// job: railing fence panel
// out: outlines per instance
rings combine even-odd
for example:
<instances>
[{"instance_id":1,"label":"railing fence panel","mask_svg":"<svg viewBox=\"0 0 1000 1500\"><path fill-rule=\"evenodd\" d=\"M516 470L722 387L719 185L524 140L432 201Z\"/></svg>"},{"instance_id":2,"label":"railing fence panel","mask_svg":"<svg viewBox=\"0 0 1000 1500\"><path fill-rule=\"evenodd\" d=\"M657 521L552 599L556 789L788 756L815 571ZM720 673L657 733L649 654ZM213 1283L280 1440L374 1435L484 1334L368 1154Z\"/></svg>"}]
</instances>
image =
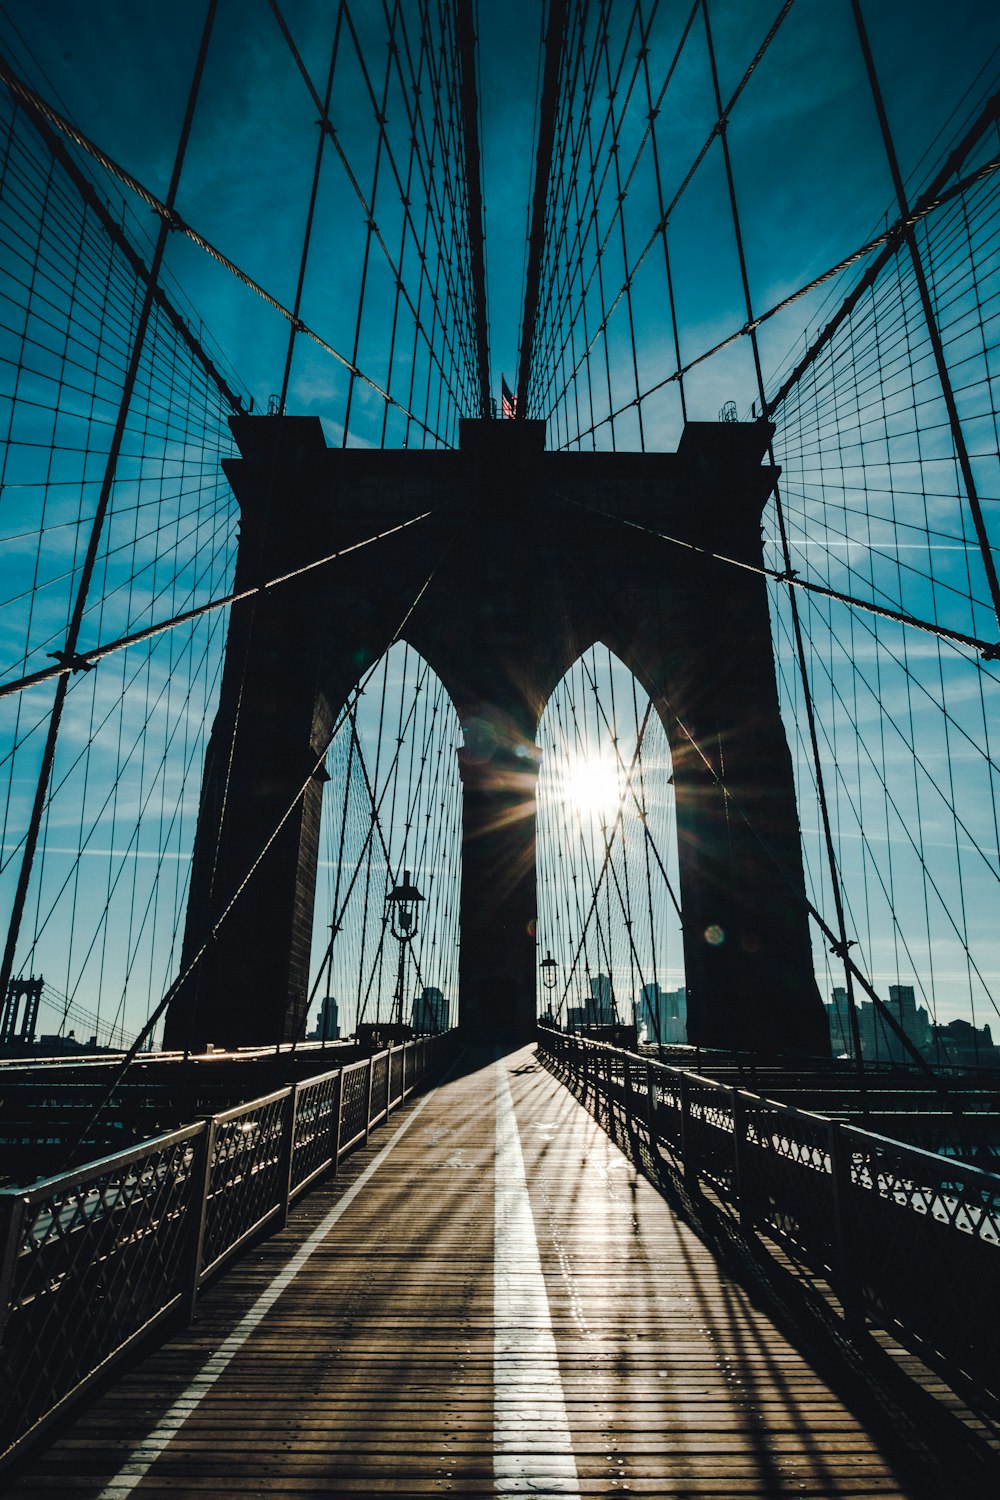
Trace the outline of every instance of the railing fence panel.
<instances>
[{"instance_id":1,"label":"railing fence panel","mask_svg":"<svg viewBox=\"0 0 1000 1500\"><path fill-rule=\"evenodd\" d=\"M767 1235L830 1285L855 1331L868 1319L915 1347L952 1377L965 1377L1000 1401L1000 1348L993 1311L1000 1303L1000 1175L790 1105L588 1039L539 1028L539 1046L548 1063L602 1122L624 1109L631 1129L647 1131L651 1150L663 1152L691 1190L707 1191L738 1216L745 1231Z\"/></svg>"},{"instance_id":2,"label":"railing fence panel","mask_svg":"<svg viewBox=\"0 0 1000 1500\"><path fill-rule=\"evenodd\" d=\"M31 1187L0 1190L0 1467L6 1467L49 1423L161 1320L193 1314L198 1287L265 1226L281 1227L291 1199L367 1137L369 1128L415 1087L447 1055L451 1037L417 1040L302 1082Z\"/></svg>"}]
</instances>

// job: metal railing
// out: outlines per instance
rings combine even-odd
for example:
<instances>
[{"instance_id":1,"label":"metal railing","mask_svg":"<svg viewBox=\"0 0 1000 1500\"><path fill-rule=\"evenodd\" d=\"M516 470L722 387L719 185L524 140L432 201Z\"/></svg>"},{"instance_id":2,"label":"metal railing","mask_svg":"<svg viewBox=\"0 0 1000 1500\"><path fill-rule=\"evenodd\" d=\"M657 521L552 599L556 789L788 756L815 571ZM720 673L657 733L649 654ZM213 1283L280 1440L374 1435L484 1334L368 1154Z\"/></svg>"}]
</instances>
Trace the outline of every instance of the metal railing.
<instances>
[{"instance_id":1,"label":"metal railing","mask_svg":"<svg viewBox=\"0 0 1000 1500\"><path fill-rule=\"evenodd\" d=\"M452 1040L448 1036L421 1038L345 1065L32 1186L0 1190L0 1466L5 1466L143 1338L167 1318L192 1316L199 1288L254 1236L283 1226L292 1201L357 1145L441 1063Z\"/></svg>"},{"instance_id":2,"label":"metal railing","mask_svg":"<svg viewBox=\"0 0 1000 1500\"><path fill-rule=\"evenodd\" d=\"M831 1287L847 1323L857 1332L868 1319L914 1348L948 1376L1000 1401L1000 1347L995 1310L1000 1303L1000 1175L680 1069L579 1037L539 1028L539 1047L554 1071L577 1089L599 1119L621 1122L646 1134L652 1151L665 1150L690 1191L707 1191L739 1220L744 1231L770 1238Z\"/></svg>"}]
</instances>

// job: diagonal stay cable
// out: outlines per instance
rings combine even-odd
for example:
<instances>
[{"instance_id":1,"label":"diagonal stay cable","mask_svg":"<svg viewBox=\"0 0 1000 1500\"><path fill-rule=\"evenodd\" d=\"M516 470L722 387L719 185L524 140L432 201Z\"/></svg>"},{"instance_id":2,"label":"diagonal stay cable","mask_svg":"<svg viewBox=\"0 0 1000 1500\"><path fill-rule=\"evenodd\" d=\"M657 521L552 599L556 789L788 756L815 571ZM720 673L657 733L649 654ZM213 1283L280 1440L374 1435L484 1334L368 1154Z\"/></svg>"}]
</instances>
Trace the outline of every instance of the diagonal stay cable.
<instances>
[{"instance_id":1,"label":"diagonal stay cable","mask_svg":"<svg viewBox=\"0 0 1000 1500\"><path fill-rule=\"evenodd\" d=\"M628 884L628 843L624 820L626 793L631 792L633 801L639 802L631 774L636 764L641 764L641 743L653 708L650 699L637 738L637 750L632 765L626 773L626 784L622 791L620 801L622 821L618 828L626 888L624 895L612 851L612 846L615 836L614 828L609 838L606 817L600 816L599 827L608 857L608 864L631 954L639 978L640 988L645 986L643 959L637 949L634 933ZM596 684L585 661L581 657L581 665L591 687L601 715L607 726L607 718L603 706L599 701ZM622 763L617 736L613 736L617 759ZM610 902L608 919L610 925Z\"/></svg>"},{"instance_id":2,"label":"diagonal stay cable","mask_svg":"<svg viewBox=\"0 0 1000 1500\"><path fill-rule=\"evenodd\" d=\"M623 819L625 803L625 792L630 789L632 775L641 753L643 736L641 732L627 770L626 785L620 797L614 821L609 834L602 829L605 850L601 868L596 879L588 911L583 923L581 933L565 983L560 1005L560 1011L568 996L570 987L577 968L590 923L596 909L600 893L611 857L612 849ZM644 731L649 715L648 710L642 727ZM628 936L631 942L631 931Z\"/></svg>"},{"instance_id":3,"label":"diagonal stay cable","mask_svg":"<svg viewBox=\"0 0 1000 1500\"><path fill-rule=\"evenodd\" d=\"M599 698L596 680L585 663L580 659L594 695L600 717L612 740L619 769L626 774L626 791L630 791L639 820L643 827L645 840L654 855L671 901L683 929L685 924L680 900L666 869L655 840L648 826L648 814L633 783L631 773L626 767L618 739L614 734L605 709ZM652 707L652 699L648 699L646 708L639 732L639 743L643 739Z\"/></svg>"},{"instance_id":4,"label":"diagonal stay cable","mask_svg":"<svg viewBox=\"0 0 1000 1500\"><path fill-rule=\"evenodd\" d=\"M662 234L680 200L686 191L715 140L724 134L732 112L791 9L794 0L785 1L731 96L716 120L686 174L625 277L622 287L608 306L589 343L566 381L564 388L572 381L604 331L612 315L628 292L646 258ZM604 234L608 236L622 207L620 202L615 208Z\"/></svg>"},{"instance_id":5,"label":"diagonal stay cable","mask_svg":"<svg viewBox=\"0 0 1000 1500\"><path fill-rule=\"evenodd\" d=\"M553 161L558 85L562 65L568 0L550 0L544 46L545 56L529 239L516 393L516 414L525 417L540 286L540 275L545 239L545 210Z\"/></svg>"},{"instance_id":6,"label":"diagonal stay cable","mask_svg":"<svg viewBox=\"0 0 1000 1500\"><path fill-rule=\"evenodd\" d=\"M619 819L623 816L627 794L631 793L644 834L644 844L647 850L651 850L682 929L686 930L686 923L681 903L649 827L647 814L634 785L634 767L638 763L641 777L642 758L641 752L646 730L654 703L649 697L641 725L637 730L636 748L630 765L626 767L618 737L609 722L598 692L596 680L581 657L581 665L594 696L597 712L612 740L618 767L625 775L625 784L619 802ZM578 949L560 1001L560 1013L568 997L569 988L579 957ZM609 840L605 834L606 851L605 860L609 858L618 824L617 818ZM635 948L630 924L627 929L629 940L640 971L642 966ZM586 589L589 585L585 570L578 566L576 570ZM585 939L592 911L585 920L582 932L581 944ZM605 876L603 869L596 884L595 899ZM616 885L618 877L612 869ZM622 834L623 848L625 840L623 829Z\"/></svg>"},{"instance_id":7,"label":"diagonal stay cable","mask_svg":"<svg viewBox=\"0 0 1000 1500\"><path fill-rule=\"evenodd\" d=\"M169 229L183 234L293 326L298 332L303 333L357 378L369 386L381 399L395 407L437 441L444 442L440 434L424 422L300 318L183 219L176 211L165 204L59 113L12 71L5 58L0 55L0 80L5 83L15 100L39 114L99 163L102 167L147 204Z\"/></svg>"},{"instance_id":8,"label":"diagonal stay cable","mask_svg":"<svg viewBox=\"0 0 1000 1500\"><path fill-rule=\"evenodd\" d=\"M995 93L987 101L980 114L946 160L926 191L899 224L899 229L893 239L885 244L880 254L807 350L774 396L768 400L765 415L772 415L784 401L854 309L864 294L874 283L881 270L904 245L906 231L924 217L925 204L936 206L935 200L942 193L949 178L957 172L978 142L1000 118L1000 93Z\"/></svg>"},{"instance_id":9,"label":"diagonal stay cable","mask_svg":"<svg viewBox=\"0 0 1000 1500\"><path fill-rule=\"evenodd\" d=\"M762 850L781 875L791 897L811 915L835 954L870 998L883 1023L888 1023L912 1059L949 1102L954 1102L945 1084L936 1074L882 999L865 973L845 949L845 944L804 891L799 889L790 879L783 863L742 805L740 799L728 786L723 775L714 766L689 729L668 702L667 706L679 729L724 795L728 807L737 814Z\"/></svg>"},{"instance_id":10,"label":"diagonal stay cable","mask_svg":"<svg viewBox=\"0 0 1000 1500\"><path fill-rule=\"evenodd\" d=\"M567 66L560 94L561 131L554 152L561 168L549 195L546 223L545 255L551 274L537 323L549 330L540 343L537 332L532 352L533 388L538 368L556 369L565 348L565 341L555 357L550 352L558 336L562 309L569 301L578 270L584 296L594 274L584 283L582 267L584 249L592 225L596 237L599 202L611 160L609 155L599 176L597 166L609 127L612 135L611 153L615 151L618 131L614 118L615 89L611 90L597 142L593 142L592 119L602 57L606 56L611 15L610 0L601 0L596 32L591 47L592 61L585 61L585 24L580 25L571 66ZM634 5L617 72L620 77L636 16ZM579 124L574 128L574 102L580 86ZM579 203L578 188L581 177L584 183L583 204ZM590 159L589 168L582 163L585 145ZM571 321L567 336L572 337L574 325ZM545 389L554 377L551 373Z\"/></svg>"},{"instance_id":11,"label":"diagonal stay cable","mask_svg":"<svg viewBox=\"0 0 1000 1500\"><path fill-rule=\"evenodd\" d=\"M159 276L167 244L169 224L165 217L160 224L148 280L141 300L117 406L115 424L103 464L101 484L60 656L63 663L76 660L80 633L98 559L98 553L117 479L127 422L143 360L148 357L147 337L154 308L153 292ZM0 994L7 995L50 784L68 690L68 681L63 674L56 682L47 735L35 785L21 864L14 894L3 957L0 961ZM164 212L170 214L180 186L208 52L217 13L217 0L209 0L174 156Z\"/></svg>"},{"instance_id":12,"label":"diagonal stay cable","mask_svg":"<svg viewBox=\"0 0 1000 1500\"><path fill-rule=\"evenodd\" d=\"M468 265L453 237L459 224L469 225L456 200L456 185L461 169L459 116L461 110L458 85L459 53L453 25L449 27L448 8L438 10L442 44L434 50L439 60L437 70L430 58L430 75L435 85L432 138L435 134L443 147L441 190L448 210L448 219L432 176L428 179L418 153L418 169L434 205L431 225L438 253L433 285L425 261L421 261L421 278L427 286L438 318L443 345L449 356L451 369L458 375L460 371L460 353L456 341L465 340L465 356L473 369L476 362L468 342L473 318ZM361 75L378 127L378 135L406 217L413 223L402 176L387 130L387 118L380 107L369 68L349 4L344 0L345 20L353 42ZM444 300L457 322L452 328L441 308L440 278L444 279ZM389 47L390 63L399 77L399 46L394 44ZM400 0L395 0L395 16L401 36L406 30ZM453 233L450 253L443 239L448 221ZM404 98L404 112L408 122L413 118L414 108ZM434 358L443 380L445 370L438 355ZM417 112L426 141L426 128L421 111ZM465 301L457 300L460 286ZM447 390L456 399L450 383ZM467 235L463 246L468 251Z\"/></svg>"},{"instance_id":13,"label":"diagonal stay cable","mask_svg":"<svg viewBox=\"0 0 1000 1500\"><path fill-rule=\"evenodd\" d=\"M905 232L1000 170L1000 156L995 156L945 190L939 190L885 230L762 313L756 315L713 345L676 369L578 434L574 442L614 420L672 383L679 382L693 370L743 338L750 336L765 323L880 249L884 251L870 267L848 298L852 310L862 291L868 289L878 273L904 245ZM839 312L821 336L821 340L804 359L776 396L767 403L767 415L772 414L782 403L828 339L844 319Z\"/></svg>"},{"instance_id":14,"label":"diagonal stay cable","mask_svg":"<svg viewBox=\"0 0 1000 1500\"><path fill-rule=\"evenodd\" d=\"M737 815L765 856L778 873L788 894L796 904L812 917L830 945L831 951L841 959L845 967L869 997L882 1021L890 1027L911 1059L940 1092L946 1101L955 1108L956 1103L946 1086L919 1051L865 973L851 956L848 943L831 927L805 891L792 879L786 864L744 806L741 798L727 783L724 770L719 770L667 697L661 692L661 700L676 726L721 792L728 810ZM610 617L614 617L618 612L609 600L605 586L602 602Z\"/></svg>"},{"instance_id":15,"label":"diagonal stay cable","mask_svg":"<svg viewBox=\"0 0 1000 1500\"><path fill-rule=\"evenodd\" d=\"M361 772L369 809L369 827L355 863L355 868L338 909L334 907L331 937L323 960L324 964L333 948L336 935L341 929L349 901L360 874L362 862L376 832L387 869L392 870L392 858L380 814L402 752L405 734L416 711L416 694L399 732L393 757L386 770L381 793L377 798L358 733L354 713L350 717L352 744ZM417 690L418 695L430 669L425 662L418 677ZM318 978L323 974L321 962ZM315 987L309 1001L314 998Z\"/></svg>"},{"instance_id":16,"label":"diagonal stay cable","mask_svg":"<svg viewBox=\"0 0 1000 1500\"><path fill-rule=\"evenodd\" d=\"M969 647L979 652L986 661L1000 660L1000 642L991 642L871 601L864 600L824 585L800 578L794 570L778 570L719 553L712 549L586 504L565 494L558 497L579 509L721 563L821 596L922 631L952 644Z\"/></svg>"},{"instance_id":17,"label":"diagonal stay cable","mask_svg":"<svg viewBox=\"0 0 1000 1500\"><path fill-rule=\"evenodd\" d=\"M271 589L416 525L432 515L434 511L426 511L399 524L257 585L235 591L180 613L166 620L59 661L56 666L42 669L0 686L0 698L20 692L38 683L80 671L86 671L111 654L169 631L202 616L247 599L258 597Z\"/></svg>"},{"instance_id":18,"label":"diagonal stay cable","mask_svg":"<svg viewBox=\"0 0 1000 1500\"><path fill-rule=\"evenodd\" d=\"M947 903L941 884L928 864L923 847L914 836L910 822L904 815L886 777L863 738L858 735L871 769L881 786L887 804L896 816L902 831L954 935L994 1011L1000 1016L1000 1005L990 987L989 976L984 973L972 954L967 936ZM857 810L850 798L849 788L838 763L834 760L836 779L847 794L848 804L854 812L862 844L867 848L868 844L863 825L857 817ZM922 759L907 741L895 721L890 721L903 739L924 776L938 794L944 797ZM995 868L962 819L955 815L955 824L961 828L994 876ZM894 926L898 926L898 919L888 891L876 866L876 875L889 904ZM848 718L850 712L839 691L834 687L834 693ZM909 958L909 946L903 937L904 947Z\"/></svg>"},{"instance_id":19,"label":"diagonal stay cable","mask_svg":"<svg viewBox=\"0 0 1000 1500\"><path fill-rule=\"evenodd\" d=\"M429 665L425 662L418 678L414 699L399 732L396 749L386 771L382 791L377 800L356 724L356 714L352 711L350 718L352 755L356 755L361 772L368 805L369 827L355 862L354 870L340 904L334 903L330 937L317 971L317 975L309 995L309 1004L313 1002L323 975L323 968L331 958L337 935L342 929L344 916L374 834L377 832L387 870L392 871L391 854L379 814L388 792L392 777L401 755L406 731L415 713L417 697L430 670ZM380 955L385 932L385 919L376 957ZM420 976L420 966L417 960L417 971Z\"/></svg>"},{"instance_id":20,"label":"diagonal stay cable","mask_svg":"<svg viewBox=\"0 0 1000 1500\"><path fill-rule=\"evenodd\" d=\"M390 59L400 87L413 164L423 188L437 252L436 276L433 282L421 254L420 288L426 286L437 316L441 317L441 334L454 371L459 371L460 352L453 344L454 333L465 345L465 360L471 370L477 362L472 344L470 287L462 255L455 255L454 229L463 219L454 191L459 172L455 133L457 42L445 40L446 14L438 14L443 36L440 47L430 48L428 31L421 29L421 60L426 62L435 102L430 139L421 103L423 89L414 74L404 11L396 0L391 15L386 0L382 0L382 10L391 32L397 29L402 43L390 46ZM407 230L417 247L421 242L412 213L410 189L400 171L350 10L345 1L345 14L362 76L403 211L404 242ZM444 277L444 300L456 324L450 336L447 316L442 311L438 278ZM437 143L443 150L440 190L433 171ZM451 105L451 129L447 128L440 105ZM451 89L443 71L448 59L452 62ZM404 53L410 73L410 84L405 81L401 59ZM450 249L444 236L449 223L454 233ZM431 24L427 13L423 26Z\"/></svg>"},{"instance_id":21,"label":"diagonal stay cable","mask_svg":"<svg viewBox=\"0 0 1000 1500\"><path fill-rule=\"evenodd\" d=\"M22 99L26 115L53 157L67 174L83 201L93 213L107 236L124 257L137 280L148 286L150 282L149 268L92 184L83 174L50 125L45 115ZM153 299L158 308L162 311L181 340L193 355L233 411L242 412L245 408L245 401L228 383L200 340L196 338L188 324L166 295L161 285L153 284Z\"/></svg>"},{"instance_id":22,"label":"diagonal stay cable","mask_svg":"<svg viewBox=\"0 0 1000 1500\"><path fill-rule=\"evenodd\" d=\"M402 42L389 50L401 96L410 146L409 161L405 181L396 161L383 121L379 121L379 132L403 207L400 256L404 254L407 235L411 236L421 264L418 298L425 287L437 314L442 317L442 336L451 356L453 368L457 368L459 352L451 347L446 315L441 313L439 290L426 268L426 239L422 237L412 212L413 170L422 188L427 211L426 232L432 232L437 251L438 271L445 279L444 301L458 329L458 337L466 342L466 362L473 367L476 358L470 344L469 291L461 257L453 267L454 249L445 244L446 225L456 226L462 216L456 201L453 183L458 174L448 166L449 143L440 108L434 108L430 135L421 102L426 92L424 77L433 86L432 97L439 101L447 95L441 70L449 52L443 43L439 51L429 46L430 14L423 15L418 61L415 68L404 12L396 0L391 16L386 0L382 0L382 9L388 26L397 28ZM371 100L371 82L361 51L357 59ZM439 145L443 152L440 190L434 172ZM441 66L435 67L434 56L438 55ZM410 77L404 76L403 58Z\"/></svg>"},{"instance_id":23,"label":"diagonal stay cable","mask_svg":"<svg viewBox=\"0 0 1000 1500\"><path fill-rule=\"evenodd\" d=\"M354 712L368 682L381 661L381 655L364 675L338 717L325 743L291 801L251 863L245 874L186 967L169 987L159 1003L151 1013L125 1055L118 1070L67 1156L67 1163L71 1163L87 1135L92 1130L137 1056L169 1006L187 982L209 949L217 940L219 932L254 875L297 807L325 761L329 746ZM407 624L430 585L441 563L439 557L409 605L385 646L386 652L399 640Z\"/></svg>"},{"instance_id":24,"label":"diagonal stay cable","mask_svg":"<svg viewBox=\"0 0 1000 1500\"><path fill-rule=\"evenodd\" d=\"M374 216L374 204L368 201L347 156L337 131L303 61L277 0L268 0L269 6L313 102L320 114L319 125L331 142L364 213L366 225L381 250L393 279L406 303L427 346L430 359L438 368L453 401L457 399L439 356L419 317L411 296L402 279L402 268L396 264ZM372 98L380 128L380 139L385 141L384 118L378 107L378 99ZM344 6L344 15L355 42L356 50L360 52L360 44L355 33L348 8ZM345 361L356 375L361 374L345 356Z\"/></svg>"},{"instance_id":25,"label":"diagonal stay cable","mask_svg":"<svg viewBox=\"0 0 1000 1500\"><path fill-rule=\"evenodd\" d=\"M611 141L607 148L601 177L597 180L595 159L593 182L588 186L586 197L592 197L593 208L586 218L587 226L593 225L595 241L593 266L588 277L580 276L580 301L570 317L570 298L575 275L555 297L549 338L542 356L549 357L547 390L554 381L556 368L562 364L568 344L573 341L576 324L585 311L585 299L599 269L615 224L623 219L623 204L647 143L652 137L653 124L682 53L687 37L702 2L695 0L655 105L650 102L646 128L636 150L622 186L618 185L610 218L602 239L598 234L597 221L599 201L613 160L618 171L619 140L633 91L641 72L648 74L648 35L660 1L654 0L652 12L644 24L638 5L634 9L625 47L629 44L632 23L639 19L640 44L617 124L614 120L613 107L625 62L625 52L623 48L614 82L610 84L609 107L600 137L593 149L595 158L600 155L607 124L611 125ZM586 351L582 360L577 362L550 409L550 415L575 379L581 364L587 357ZM584 221L582 216L577 226L576 242L567 252L567 263L583 248L578 235ZM607 61L607 29L594 50L603 49ZM554 261L558 258L563 239L562 230L552 252ZM600 333L600 328L593 341L585 333L584 340L587 352ZM560 326L564 329L561 345L554 348ZM624 291L630 296L630 282ZM564 309L568 320L562 323Z\"/></svg>"},{"instance_id":26,"label":"diagonal stay cable","mask_svg":"<svg viewBox=\"0 0 1000 1500\"><path fill-rule=\"evenodd\" d=\"M949 425L954 453L962 476L968 510L979 545L982 563L990 590L995 616L1000 626L1000 584L990 536L982 509L977 480L959 406L958 397L942 340L942 331L934 305L924 258L911 228L905 233L905 244L917 290ZM859 0L850 0L872 97L878 118L887 162L893 181L899 211L904 216L908 214L909 202L864 19ZM764 393L761 386L762 405Z\"/></svg>"}]
</instances>

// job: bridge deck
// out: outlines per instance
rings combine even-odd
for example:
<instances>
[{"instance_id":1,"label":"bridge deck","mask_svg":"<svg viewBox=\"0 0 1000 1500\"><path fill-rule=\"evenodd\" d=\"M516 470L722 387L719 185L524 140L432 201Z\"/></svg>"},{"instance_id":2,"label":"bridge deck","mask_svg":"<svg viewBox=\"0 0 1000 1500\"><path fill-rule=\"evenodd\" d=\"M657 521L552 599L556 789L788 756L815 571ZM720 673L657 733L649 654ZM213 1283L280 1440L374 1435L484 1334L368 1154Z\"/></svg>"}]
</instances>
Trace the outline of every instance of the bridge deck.
<instances>
[{"instance_id":1,"label":"bridge deck","mask_svg":"<svg viewBox=\"0 0 1000 1500\"><path fill-rule=\"evenodd\" d=\"M902 1496L945 1493L933 1479L920 1489L905 1458L890 1458L869 1424L809 1357L792 1346L760 1303L730 1275L527 1048L500 1061L466 1056L449 1081L403 1110L339 1178L299 1203L286 1230L255 1249L204 1295L196 1323L143 1360L75 1422L7 1493L13 1498L51 1493L75 1497L168 1493L202 1497L424 1494Z\"/></svg>"}]
</instances>

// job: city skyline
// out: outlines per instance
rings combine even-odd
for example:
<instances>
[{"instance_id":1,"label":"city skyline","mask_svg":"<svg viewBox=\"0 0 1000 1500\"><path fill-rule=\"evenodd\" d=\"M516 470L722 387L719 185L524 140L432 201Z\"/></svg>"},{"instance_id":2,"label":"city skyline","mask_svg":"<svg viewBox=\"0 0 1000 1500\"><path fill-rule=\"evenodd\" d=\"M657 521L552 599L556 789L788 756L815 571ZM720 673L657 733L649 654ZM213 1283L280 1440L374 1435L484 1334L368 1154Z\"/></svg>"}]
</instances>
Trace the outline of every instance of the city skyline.
<instances>
[{"instance_id":1,"label":"city skyline","mask_svg":"<svg viewBox=\"0 0 1000 1500\"><path fill-rule=\"evenodd\" d=\"M1000 994L1000 943L996 934L997 792L986 694L996 690L996 667L965 650L834 601L800 597L807 665L800 667L786 586L770 588L781 700L797 784L810 901L836 928L835 880L845 908L843 941L877 991L908 982L937 1021L994 1019ZM217 695L225 610L73 675L15 973L44 975L43 1015L87 1031L133 1036L176 975L201 775ZM981 564L940 399L880 373L908 350L923 370L930 358L912 279L899 261L777 415L783 512L765 511L766 560L775 570L992 640ZM765 67L752 71L726 130L739 181L748 274L755 310L778 309L758 331L763 378L772 392L861 270L804 289L895 218L893 188L849 15L803 0L784 19ZM50 665L63 637L111 429L136 285L93 225L92 274L108 293L95 354L90 309L75 297L68 247L86 232L64 185L48 200L53 233L38 250L72 315L67 353L95 387L89 418L49 392L51 348L20 360L0 501L0 635L7 677ZM672 217L674 325L648 255L607 319L608 393L593 433L573 438L558 401L545 408L551 446L673 449L685 420L713 421L730 405L747 421L759 401L719 149L710 150ZM83 648L225 594L231 583L239 512L220 465L234 453L225 403L188 361L165 318L151 336L173 373L157 388L148 362L99 558L103 594L84 613ZM179 214L286 306L293 302L315 146L316 106L266 7L247 6L224 46L212 44L178 199ZM64 7L56 29L45 7L15 0L0 19L4 49L19 73L154 194L165 196L205 7L183 0L170 19L114 0L98 8ZM480 53L492 389L515 374L537 82L522 58L541 33L536 5L482 9ZM946 12L923 0L908 7L905 37L888 9L867 18L904 181L918 194L975 102L994 37L986 7L960 0ZM302 316L333 345L357 349L357 368L385 380L396 282L375 255L362 315L355 294L371 231L340 161L325 166ZM246 404L267 412L289 353L288 320L184 236L168 236L162 284ZM980 198L972 193L965 222L957 206L919 230L964 379L974 474L987 501L998 493L995 433L975 403L991 378L963 320L992 287ZM437 437L400 415L418 361L397 369L392 406L303 336L294 340L286 410L319 417L330 445L430 445L455 439L457 404ZM7 700L2 735L5 811L0 896L11 906L53 694L48 683ZM552 884L539 902L539 956L551 948L565 985L586 961L634 994L639 976L623 934L565 938L567 897ZM671 75L682 106L660 120L663 161L676 173L712 130L717 102L700 34ZM608 277L623 278L660 219L648 149L619 222L607 196L593 205L602 229L621 228L602 264ZM583 742L566 715L546 746L629 764L646 700L613 663L598 695L611 721L610 683L629 733ZM339 141L369 188L376 154L364 77L351 57L335 79ZM720 84L734 88L774 17L755 0L717 7ZM642 923L655 954L641 961L664 987L684 983L680 922L663 887ZM82 156L83 168L147 262L155 230L146 202ZM665 821L653 840L673 881L667 759L654 714L647 731L648 802ZM302 60L316 78L329 62L329 15L304 2L292 20ZM599 811L569 810L578 881L604 864ZM440 981L456 905L441 888L442 864L410 859L432 895ZM382 175L377 220L407 244L407 275L422 276L398 198ZM831 876L802 676L808 677L837 860ZM326 854L314 981L321 969L341 861ZM824 997L843 981L828 936L814 927L814 967ZM354 1010L393 976L372 977L372 954L359 932ZM666 77L677 26L670 16L649 43L652 76ZM382 16L360 15L361 45L385 58ZM13 133L44 179L50 160L24 121ZM972 281L952 298L953 244L968 245ZM807 90L796 66L823 37L825 69ZM640 408L625 400L634 353L635 378L659 393ZM629 56L628 14L617 12L609 36ZM387 871L406 842L403 829L387 829ZM378 714L368 693L356 715L364 737ZM638 153L643 121L627 120L621 139ZM639 315L632 348L623 332L633 290ZM629 862L616 840L605 888ZM769 86L771 57L784 61L781 89ZM323 836L336 829L337 799L331 793ZM693 365L681 398L675 360ZM23 283L9 246L3 268ZM397 118L403 91L389 74ZM266 129L255 106L269 99Z\"/></svg>"}]
</instances>

